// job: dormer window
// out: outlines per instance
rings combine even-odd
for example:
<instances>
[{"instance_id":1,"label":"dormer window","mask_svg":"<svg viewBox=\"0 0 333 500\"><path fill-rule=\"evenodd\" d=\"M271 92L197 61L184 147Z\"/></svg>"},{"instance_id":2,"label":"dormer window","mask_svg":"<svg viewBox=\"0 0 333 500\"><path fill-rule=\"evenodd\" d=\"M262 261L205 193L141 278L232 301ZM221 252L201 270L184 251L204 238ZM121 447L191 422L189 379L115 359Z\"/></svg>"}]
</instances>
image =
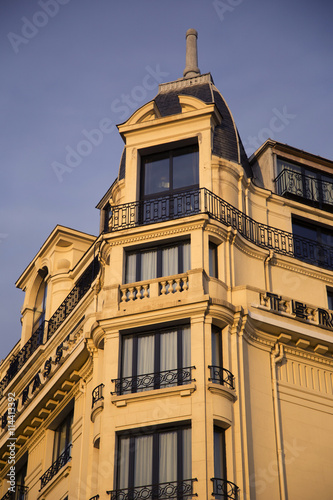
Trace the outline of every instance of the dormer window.
<instances>
[{"instance_id":1,"label":"dormer window","mask_svg":"<svg viewBox=\"0 0 333 500\"><path fill-rule=\"evenodd\" d=\"M143 156L142 160L141 187L141 199L147 199L163 195L168 195L187 190L199 188L199 154L197 145L172 149L166 151Z\"/></svg>"}]
</instances>

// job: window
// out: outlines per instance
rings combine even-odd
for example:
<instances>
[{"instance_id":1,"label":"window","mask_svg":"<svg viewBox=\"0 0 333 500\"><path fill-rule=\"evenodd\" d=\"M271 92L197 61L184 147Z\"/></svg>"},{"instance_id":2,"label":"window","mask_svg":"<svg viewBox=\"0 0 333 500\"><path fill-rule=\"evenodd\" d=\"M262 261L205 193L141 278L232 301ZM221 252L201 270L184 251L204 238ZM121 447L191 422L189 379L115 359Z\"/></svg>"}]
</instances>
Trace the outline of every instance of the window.
<instances>
[{"instance_id":1,"label":"window","mask_svg":"<svg viewBox=\"0 0 333 500\"><path fill-rule=\"evenodd\" d=\"M162 153L157 153L142 157L141 194L141 198L147 198L153 196L164 194L170 194L178 190L191 189L197 188L199 184L199 161L198 146L189 146L170 150Z\"/></svg>"},{"instance_id":2,"label":"window","mask_svg":"<svg viewBox=\"0 0 333 500\"><path fill-rule=\"evenodd\" d=\"M222 346L222 333L221 329L212 324L211 342L212 358L212 365L209 366L211 373L209 380L214 383L227 386L232 389L234 389L234 377L232 373L228 370L223 367Z\"/></svg>"},{"instance_id":3,"label":"window","mask_svg":"<svg viewBox=\"0 0 333 500\"><path fill-rule=\"evenodd\" d=\"M135 488L127 498L166 498L184 499L192 497L191 462L191 430L189 426L164 429L119 436L118 443L117 478L116 477L117 490L122 490L130 488ZM154 484L154 491L149 492L149 485L152 489ZM141 497L140 489L145 494ZM118 499L118 494L113 497Z\"/></svg>"},{"instance_id":4,"label":"window","mask_svg":"<svg viewBox=\"0 0 333 500\"><path fill-rule=\"evenodd\" d=\"M41 280L37 293L34 307L33 328L33 333L40 327L41 327L45 319L46 302L47 292L47 284L45 280L48 273L47 269L43 267L38 273Z\"/></svg>"},{"instance_id":5,"label":"window","mask_svg":"<svg viewBox=\"0 0 333 500\"><path fill-rule=\"evenodd\" d=\"M166 329L157 329L153 331L131 335L123 335L122 340L121 367L121 377L116 384L117 393L120 394L130 393L161 388L163 387L180 385L191 382L190 353L190 328L185 325Z\"/></svg>"},{"instance_id":6,"label":"window","mask_svg":"<svg viewBox=\"0 0 333 500\"><path fill-rule=\"evenodd\" d=\"M25 485L25 478L27 470L27 462L25 462L19 469L16 473L15 480L15 496L12 497L16 500L25 500L27 497L28 488Z\"/></svg>"},{"instance_id":7,"label":"window","mask_svg":"<svg viewBox=\"0 0 333 500\"><path fill-rule=\"evenodd\" d=\"M126 256L126 283L130 283L152 279L159 277L173 275L183 273L190 269L190 242L181 242L172 245L168 245L128 252Z\"/></svg>"},{"instance_id":8,"label":"window","mask_svg":"<svg viewBox=\"0 0 333 500\"><path fill-rule=\"evenodd\" d=\"M59 425L55 431L54 439L53 458L54 463L63 453L67 451L68 447L72 444L72 432L73 414L72 410L68 415Z\"/></svg>"},{"instance_id":9,"label":"window","mask_svg":"<svg viewBox=\"0 0 333 500\"><path fill-rule=\"evenodd\" d=\"M226 464L225 441L225 430L217 426L214 426L214 467L213 490L213 494L215 497L215 499L222 500L226 500L229 498L235 498L227 496L228 490L226 478Z\"/></svg>"},{"instance_id":10,"label":"window","mask_svg":"<svg viewBox=\"0 0 333 500\"><path fill-rule=\"evenodd\" d=\"M306 220L300 219L293 217L292 222L292 227L294 238L294 250L295 256L301 260L306 261L312 264L325 267L333 270L333 232L331 228L320 225L316 225Z\"/></svg>"},{"instance_id":11,"label":"window","mask_svg":"<svg viewBox=\"0 0 333 500\"><path fill-rule=\"evenodd\" d=\"M217 245L212 242L209 242L209 274L211 277L218 278L218 249Z\"/></svg>"},{"instance_id":12,"label":"window","mask_svg":"<svg viewBox=\"0 0 333 500\"><path fill-rule=\"evenodd\" d=\"M304 166L288 162L282 159L278 158L277 162L278 174L276 181L276 187L277 193L283 196L300 197L313 203L320 207L323 205L333 205L333 177L323 171L313 170Z\"/></svg>"},{"instance_id":13,"label":"window","mask_svg":"<svg viewBox=\"0 0 333 500\"><path fill-rule=\"evenodd\" d=\"M328 308L331 310L333 310L333 291L332 289L328 289L327 292Z\"/></svg>"}]
</instances>

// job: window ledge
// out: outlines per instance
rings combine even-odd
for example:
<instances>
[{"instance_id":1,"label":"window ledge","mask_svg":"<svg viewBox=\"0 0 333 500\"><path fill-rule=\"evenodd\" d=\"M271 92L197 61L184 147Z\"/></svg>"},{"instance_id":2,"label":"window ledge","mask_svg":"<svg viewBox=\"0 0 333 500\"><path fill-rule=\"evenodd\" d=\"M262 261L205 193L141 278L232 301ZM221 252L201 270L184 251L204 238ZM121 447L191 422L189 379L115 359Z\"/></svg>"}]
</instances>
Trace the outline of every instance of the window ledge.
<instances>
[{"instance_id":1,"label":"window ledge","mask_svg":"<svg viewBox=\"0 0 333 500\"><path fill-rule=\"evenodd\" d=\"M135 393L127 394L119 396L115 395L111 396L111 403L118 407L126 406L129 403L139 400L141 401L163 397L171 395L178 395L182 397L190 396L196 389L196 385L194 383L190 384L186 384L182 386L168 387L160 389L157 389Z\"/></svg>"},{"instance_id":2,"label":"window ledge","mask_svg":"<svg viewBox=\"0 0 333 500\"><path fill-rule=\"evenodd\" d=\"M48 483L43 489L43 491L37 498L37 500L46 500L50 492L61 480L69 475L71 470L71 465L67 464L64 468L59 471Z\"/></svg>"},{"instance_id":3,"label":"window ledge","mask_svg":"<svg viewBox=\"0 0 333 500\"><path fill-rule=\"evenodd\" d=\"M235 402L237 399L236 391L225 386L218 384L209 382L208 385L208 390L212 392L214 394L218 394L223 396L230 400L230 401Z\"/></svg>"}]
</instances>

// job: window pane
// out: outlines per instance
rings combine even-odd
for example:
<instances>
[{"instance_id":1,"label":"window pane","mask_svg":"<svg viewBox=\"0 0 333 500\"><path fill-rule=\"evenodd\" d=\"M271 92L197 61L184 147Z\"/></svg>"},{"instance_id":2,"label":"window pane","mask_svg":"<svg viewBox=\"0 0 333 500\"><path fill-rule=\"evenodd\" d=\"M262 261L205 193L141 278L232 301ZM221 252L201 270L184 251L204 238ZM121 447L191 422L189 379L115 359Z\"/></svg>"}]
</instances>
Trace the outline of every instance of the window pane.
<instances>
[{"instance_id":1,"label":"window pane","mask_svg":"<svg viewBox=\"0 0 333 500\"><path fill-rule=\"evenodd\" d=\"M120 437L120 444L119 449L120 455L118 458L118 473L119 489L127 488L129 484L129 473L130 441L130 437Z\"/></svg>"},{"instance_id":2,"label":"window pane","mask_svg":"<svg viewBox=\"0 0 333 500\"><path fill-rule=\"evenodd\" d=\"M156 275L157 267L157 253L156 249L151 251L141 252L141 273L140 280L143 280L142 281L156 278L157 274Z\"/></svg>"},{"instance_id":3,"label":"window pane","mask_svg":"<svg viewBox=\"0 0 333 500\"><path fill-rule=\"evenodd\" d=\"M175 247L171 247L162 249L162 276L168 276L178 274L178 246L173 246Z\"/></svg>"},{"instance_id":4,"label":"window pane","mask_svg":"<svg viewBox=\"0 0 333 500\"><path fill-rule=\"evenodd\" d=\"M128 377L132 376L132 371L133 349L133 336L125 336L124 338L123 336L122 355L122 377Z\"/></svg>"},{"instance_id":5,"label":"window pane","mask_svg":"<svg viewBox=\"0 0 333 500\"><path fill-rule=\"evenodd\" d=\"M183 272L186 272L191 269L191 247L189 242L183 244Z\"/></svg>"},{"instance_id":6,"label":"window pane","mask_svg":"<svg viewBox=\"0 0 333 500\"><path fill-rule=\"evenodd\" d=\"M292 225L293 229L293 233L294 235L309 239L316 241L317 239L317 229L314 227L309 226L305 224L303 224L297 221L293 221Z\"/></svg>"},{"instance_id":7,"label":"window pane","mask_svg":"<svg viewBox=\"0 0 333 500\"><path fill-rule=\"evenodd\" d=\"M189 479L192 477L192 470L191 466L192 464L191 455L192 457L191 448L191 430L189 427L188 429L184 429L182 433L183 437L183 478L184 480Z\"/></svg>"},{"instance_id":8,"label":"window pane","mask_svg":"<svg viewBox=\"0 0 333 500\"><path fill-rule=\"evenodd\" d=\"M209 245L209 275L213 277L218 278L218 271L217 252L217 245L214 245L216 244L210 242Z\"/></svg>"},{"instance_id":9,"label":"window pane","mask_svg":"<svg viewBox=\"0 0 333 500\"><path fill-rule=\"evenodd\" d=\"M328 308L331 310L333 310L333 291L328 291L327 294L328 304Z\"/></svg>"},{"instance_id":10,"label":"window pane","mask_svg":"<svg viewBox=\"0 0 333 500\"><path fill-rule=\"evenodd\" d=\"M144 179L144 194L147 195L161 192L166 191L170 189L169 168L169 157L158 157L155 159L145 160Z\"/></svg>"},{"instance_id":11,"label":"window pane","mask_svg":"<svg viewBox=\"0 0 333 500\"><path fill-rule=\"evenodd\" d=\"M226 479L226 474L225 453L225 449L224 430L215 426L214 431L214 477L221 479Z\"/></svg>"},{"instance_id":12,"label":"window pane","mask_svg":"<svg viewBox=\"0 0 333 500\"><path fill-rule=\"evenodd\" d=\"M198 160L199 156L198 151L192 151L188 149L183 150L174 152L173 161L173 189L177 189L183 187L197 185L199 182L199 164Z\"/></svg>"},{"instance_id":13,"label":"window pane","mask_svg":"<svg viewBox=\"0 0 333 500\"><path fill-rule=\"evenodd\" d=\"M130 254L127 254L126 265L126 283L133 283L137 281L136 276L136 265L137 255L134 253Z\"/></svg>"},{"instance_id":14,"label":"window pane","mask_svg":"<svg viewBox=\"0 0 333 500\"><path fill-rule=\"evenodd\" d=\"M160 339L160 371L172 370L177 368L177 331L171 331L169 332L165 332L161 334Z\"/></svg>"},{"instance_id":15,"label":"window pane","mask_svg":"<svg viewBox=\"0 0 333 500\"><path fill-rule=\"evenodd\" d=\"M141 375L155 372L154 371L154 342L155 338L154 335L147 335L145 336L139 336L138 339L137 365L137 375Z\"/></svg>"},{"instance_id":16,"label":"window pane","mask_svg":"<svg viewBox=\"0 0 333 500\"><path fill-rule=\"evenodd\" d=\"M182 332L182 336L183 364L183 368L190 367L191 363L191 344L190 327L184 327Z\"/></svg>"},{"instance_id":17,"label":"window pane","mask_svg":"<svg viewBox=\"0 0 333 500\"><path fill-rule=\"evenodd\" d=\"M159 434L159 483L177 481L177 431L173 431Z\"/></svg>"},{"instance_id":18,"label":"window pane","mask_svg":"<svg viewBox=\"0 0 333 500\"><path fill-rule=\"evenodd\" d=\"M221 345L220 330L213 327L212 330L212 365L215 366L222 367L222 360Z\"/></svg>"},{"instance_id":19,"label":"window pane","mask_svg":"<svg viewBox=\"0 0 333 500\"><path fill-rule=\"evenodd\" d=\"M148 436L137 436L135 439L135 454L134 477L134 486L152 485L152 469L153 447L153 435Z\"/></svg>"}]
</instances>

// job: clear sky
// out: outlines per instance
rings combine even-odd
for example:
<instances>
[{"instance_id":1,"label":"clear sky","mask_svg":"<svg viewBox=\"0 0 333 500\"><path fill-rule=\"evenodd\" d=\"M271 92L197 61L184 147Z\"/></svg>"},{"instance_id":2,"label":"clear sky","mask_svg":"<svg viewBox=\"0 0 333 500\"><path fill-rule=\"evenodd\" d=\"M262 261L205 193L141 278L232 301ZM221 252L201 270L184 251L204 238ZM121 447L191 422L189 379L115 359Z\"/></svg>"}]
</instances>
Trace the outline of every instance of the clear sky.
<instances>
[{"instance_id":1,"label":"clear sky","mask_svg":"<svg viewBox=\"0 0 333 500\"><path fill-rule=\"evenodd\" d=\"M68 151L76 150L80 141L106 117L115 125L125 120L134 110L155 96L158 81L171 81L181 77L185 64L185 34L188 27L198 30L199 67L202 73L211 72L215 82L231 109L248 155L269 136L274 139L333 160L332 121L333 112L332 91L333 3L328 0L170 0L166 1L150 0L0 0L0 41L1 75L0 81L1 131L0 139L1 171L0 193L1 317L0 358L4 358L20 337L20 312L25 294L15 288L15 283L55 226L59 224L97 235L99 224L98 211L94 208L116 177L123 143L115 127L100 138L69 167L65 160ZM280 131L271 131L270 122L277 112L285 117Z\"/></svg>"}]
</instances>

